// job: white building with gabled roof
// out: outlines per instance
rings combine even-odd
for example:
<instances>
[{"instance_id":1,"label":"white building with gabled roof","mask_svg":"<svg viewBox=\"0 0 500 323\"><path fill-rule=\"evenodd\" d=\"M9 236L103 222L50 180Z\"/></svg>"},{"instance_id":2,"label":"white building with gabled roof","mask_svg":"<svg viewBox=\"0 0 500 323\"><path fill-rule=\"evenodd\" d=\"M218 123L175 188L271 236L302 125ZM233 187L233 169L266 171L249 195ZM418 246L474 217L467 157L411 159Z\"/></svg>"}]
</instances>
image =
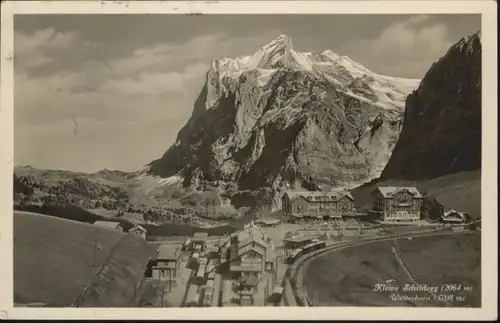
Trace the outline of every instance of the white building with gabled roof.
<instances>
[{"instance_id":1,"label":"white building with gabled roof","mask_svg":"<svg viewBox=\"0 0 500 323\"><path fill-rule=\"evenodd\" d=\"M139 236L143 238L144 239L146 239L147 231L145 228L139 225L135 225L134 227L129 230L129 233L131 233Z\"/></svg>"},{"instance_id":2,"label":"white building with gabled roof","mask_svg":"<svg viewBox=\"0 0 500 323\"><path fill-rule=\"evenodd\" d=\"M393 222L411 222L420 220L421 214L421 208L423 196L416 187L406 187L384 186L379 186L372 193L372 211L380 215L384 221Z\"/></svg>"},{"instance_id":3,"label":"white building with gabled roof","mask_svg":"<svg viewBox=\"0 0 500 323\"><path fill-rule=\"evenodd\" d=\"M469 216L467 214L463 212L459 212L453 209L449 210L443 214L441 218L442 222L449 224L463 224L467 221Z\"/></svg>"}]
</instances>

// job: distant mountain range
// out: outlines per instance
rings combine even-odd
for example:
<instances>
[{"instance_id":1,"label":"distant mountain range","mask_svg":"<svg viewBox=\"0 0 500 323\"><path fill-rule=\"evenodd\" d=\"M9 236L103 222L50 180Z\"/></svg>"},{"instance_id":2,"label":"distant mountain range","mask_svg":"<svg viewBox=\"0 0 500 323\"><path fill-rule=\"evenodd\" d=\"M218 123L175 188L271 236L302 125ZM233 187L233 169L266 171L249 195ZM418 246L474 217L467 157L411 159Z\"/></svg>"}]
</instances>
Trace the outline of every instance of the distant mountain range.
<instances>
[{"instance_id":1,"label":"distant mountain range","mask_svg":"<svg viewBox=\"0 0 500 323\"><path fill-rule=\"evenodd\" d=\"M349 188L377 178L386 179L394 178L411 179L431 178L455 172L480 168L481 118L480 35L477 33L460 41L432 66L422 81L381 75L373 72L347 57L338 55L329 50L319 53L304 53L295 50L289 37L281 35L250 56L214 59L206 77L206 81L194 105L192 116L178 134L176 142L159 158L136 172L130 173L106 170L90 174L35 169L30 167L15 167L16 199L30 203L31 196L68 195L69 203L81 204L81 208L96 208L95 201L110 203L117 208L131 208L140 213L153 209L169 208L190 207L192 216L216 207L231 209L243 206L260 207L270 210L280 207L279 197L285 189L310 189Z\"/></svg>"}]
</instances>

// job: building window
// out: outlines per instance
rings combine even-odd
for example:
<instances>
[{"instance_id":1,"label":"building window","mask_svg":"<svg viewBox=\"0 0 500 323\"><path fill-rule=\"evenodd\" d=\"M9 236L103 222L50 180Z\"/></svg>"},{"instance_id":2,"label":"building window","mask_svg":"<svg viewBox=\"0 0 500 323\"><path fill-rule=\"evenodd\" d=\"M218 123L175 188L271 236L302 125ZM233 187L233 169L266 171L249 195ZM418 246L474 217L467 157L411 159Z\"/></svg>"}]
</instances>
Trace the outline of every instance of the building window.
<instances>
[{"instance_id":1,"label":"building window","mask_svg":"<svg viewBox=\"0 0 500 323\"><path fill-rule=\"evenodd\" d=\"M409 195L405 194L399 197L399 203L402 204L411 204L411 197Z\"/></svg>"}]
</instances>

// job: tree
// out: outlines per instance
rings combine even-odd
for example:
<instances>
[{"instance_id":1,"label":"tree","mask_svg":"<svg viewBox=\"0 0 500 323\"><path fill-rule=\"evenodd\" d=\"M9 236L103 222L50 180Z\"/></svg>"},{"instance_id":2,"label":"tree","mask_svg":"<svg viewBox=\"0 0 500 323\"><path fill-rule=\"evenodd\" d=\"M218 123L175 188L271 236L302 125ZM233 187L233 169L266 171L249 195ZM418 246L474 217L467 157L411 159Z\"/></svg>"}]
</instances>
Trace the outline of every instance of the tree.
<instances>
[{"instance_id":1,"label":"tree","mask_svg":"<svg viewBox=\"0 0 500 323\"><path fill-rule=\"evenodd\" d=\"M430 196L426 196L422 201L421 207L420 212L421 210L421 215L423 219L437 220L441 218L444 212L444 211L443 207L435 197Z\"/></svg>"}]
</instances>

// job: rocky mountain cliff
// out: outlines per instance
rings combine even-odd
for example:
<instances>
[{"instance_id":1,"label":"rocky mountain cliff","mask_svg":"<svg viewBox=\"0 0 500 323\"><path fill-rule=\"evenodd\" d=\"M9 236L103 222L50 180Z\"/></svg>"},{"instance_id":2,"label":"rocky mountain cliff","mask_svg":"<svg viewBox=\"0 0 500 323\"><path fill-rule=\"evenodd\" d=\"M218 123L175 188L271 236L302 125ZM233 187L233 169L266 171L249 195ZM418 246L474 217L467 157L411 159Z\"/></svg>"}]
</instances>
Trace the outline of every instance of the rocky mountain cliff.
<instances>
[{"instance_id":1,"label":"rocky mountain cliff","mask_svg":"<svg viewBox=\"0 0 500 323\"><path fill-rule=\"evenodd\" d=\"M379 179L389 179L393 178L415 180L426 179L459 172L480 169L481 165L481 40L479 32L461 40L450 48L440 60L433 64L421 82L417 90L410 94L407 99L402 132L390 158Z\"/></svg>"},{"instance_id":2,"label":"rocky mountain cliff","mask_svg":"<svg viewBox=\"0 0 500 323\"><path fill-rule=\"evenodd\" d=\"M276 192L281 188L296 184L308 189L316 189L325 185L336 186L351 186L378 177L390 156L401 129L405 97L418 86L419 80L407 79L378 75L345 56L339 56L329 50L322 53L304 53L296 51L289 36L281 35L252 55L233 59L228 58L214 59L206 77L206 82L194 105L192 116L184 127L179 131L176 142L158 159L150 163L148 173L166 178L181 177L185 186L197 186L200 181L236 184L238 190L254 191L263 188L269 188Z\"/></svg>"}]
</instances>

